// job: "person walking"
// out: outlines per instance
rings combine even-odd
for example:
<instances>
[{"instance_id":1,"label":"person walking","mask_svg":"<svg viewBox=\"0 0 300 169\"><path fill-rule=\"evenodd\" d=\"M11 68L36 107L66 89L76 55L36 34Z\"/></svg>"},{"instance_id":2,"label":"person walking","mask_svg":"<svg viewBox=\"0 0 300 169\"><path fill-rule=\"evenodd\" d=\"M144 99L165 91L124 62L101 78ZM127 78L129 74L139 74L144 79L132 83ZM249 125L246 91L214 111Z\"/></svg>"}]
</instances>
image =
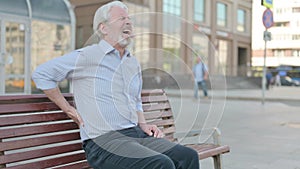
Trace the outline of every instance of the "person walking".
<instances>
[{"instance_id":1,"label":"person walking","mask_svg":"<svg viewBox=\"0 0 300 169\"><path fill-rule=\"evenodd\" d=\"M272 84L273 75L272 74L270 71L267 71L266 78L266 89L269 90L269 89Z\"/></svg>"},{"instance_id":2,"label":"person walking","mask_svg":"<svg viewBox=\"0 0 300 169\"><path fill-rule=\"evenodd\" d=\"M208 93L206 83L207 78L208 80L208 68L202 61L200 56L198 56L196 60L196 63L193 68L194 82L194 98L196 99L200 98L198 96L198 91L200 88L200 87L202 88L204 97L206 98L208 97Z\"/></svg>"},{"instance_id":3,"label":"person walking","mask_svg":"<svg viewBox=\"0 0 300 169\"><path fill-rule=\"evenodd\" d=\"M126 5L119 1L114 1L100 7L96 12L94 17L93 26L94 32L99 34L101 40L96 44L90 45L49 61L37 67L32 76L36 86L40 89L72 119L79 125L81 138L88 163L95 169L199 169L199 161L197 152L190 148L171 142L164 138L163 132L155 125L151 125L146 123L143 113L141 96L142 84L142 77L140 65L135 57L127 50L127 46L131 43L133 35L132 31L133 25L128 13L128 9ZM57 82L64 80L68 79L72 81L73 91L76 108L70 105L65 99L57 86Z\"/></svg>"}]
</instances>

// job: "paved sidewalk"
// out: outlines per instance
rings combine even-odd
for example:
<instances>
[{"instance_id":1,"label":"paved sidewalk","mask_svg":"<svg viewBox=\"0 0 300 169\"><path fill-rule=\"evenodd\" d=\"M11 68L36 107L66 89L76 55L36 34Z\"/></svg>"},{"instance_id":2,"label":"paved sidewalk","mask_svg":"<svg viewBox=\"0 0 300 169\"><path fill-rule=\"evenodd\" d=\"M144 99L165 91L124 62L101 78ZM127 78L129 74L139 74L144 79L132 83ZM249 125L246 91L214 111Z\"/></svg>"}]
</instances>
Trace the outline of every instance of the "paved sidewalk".
<instances>
[{"instance_id":1,"label":"paved sidewalk","mask_svg":"<svg viewBox=\"0 0 300 169\"><path fill-rule=\"evenodd\" d=\"M263 94L262 89L233 89L229 90L209 90L208 92L210 97L213 98L220 99L220 98L244 100L262 100L263 98ZM281 86L279 87L273 87L269 90L265 90L265 101L289 101L287 100L295 101L299 101L299 106L300 104L300 87ZM191 89L184 89L180 90L172 89L165 89L167 93L169 96L188 97L193 97L193 90ZM199 94L201 96L203 96L202 92L200 89Z\"/></svg>"},{"instance_id":2,"label":"paved sidewalk","mask_svg":"<svg viewBox=\"0 0 300 169\"><path fill-rule=\"evenodd\" d=\"M261 104L261 99L262 93L260 89L254 90L247 90L209 91L210 98L197 101L193 99L193 90L178 90L166 89L167 94L169 95L174 113L176 126L176 131L187 131L191 129L199 129L207 127L218 127L222 133L221 138L222 144L226 144L230 146L231 152L223 156L223 169L300 169L300 146L299 142L300 138L300 87L275 87L265 93L266 101L264 105ZM201 169L213 169L213 163L212 159L201 160ZM295 104L285 104L291 102ZM217 99L211 100L212 97Z\"/></svg>"}]
</instances>

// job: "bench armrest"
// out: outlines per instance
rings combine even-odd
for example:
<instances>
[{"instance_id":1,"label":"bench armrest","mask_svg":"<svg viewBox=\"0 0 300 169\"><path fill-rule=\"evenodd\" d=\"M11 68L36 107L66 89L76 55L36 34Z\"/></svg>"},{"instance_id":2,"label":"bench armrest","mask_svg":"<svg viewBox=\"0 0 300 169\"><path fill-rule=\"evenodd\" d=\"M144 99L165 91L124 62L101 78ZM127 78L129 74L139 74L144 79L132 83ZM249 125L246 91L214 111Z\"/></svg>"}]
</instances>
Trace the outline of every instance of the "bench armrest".
<instances>
[{"instance_id":1,"label":"bench armrest","mask_svg":"<svg viewBox=\"0 0 300 169\"><path fill-rule=\"evenodd\" d=\"M210 128L195 130L191 130L187 132L187 131L182 132L178 132L174 133L174 138L175 138L180 142L185 139L191 138L195 138L192 140L197 140L197 143L203 143L208 141L208 139L213 138L213 143L216 145L221 145L221 131L216 127L212 128ZM209 136L204 140L206 141L200 141L200 139L201 135L205 135L204 134ZM187 144L189 144L188 142Z\"/></svg>"}]
</instances>

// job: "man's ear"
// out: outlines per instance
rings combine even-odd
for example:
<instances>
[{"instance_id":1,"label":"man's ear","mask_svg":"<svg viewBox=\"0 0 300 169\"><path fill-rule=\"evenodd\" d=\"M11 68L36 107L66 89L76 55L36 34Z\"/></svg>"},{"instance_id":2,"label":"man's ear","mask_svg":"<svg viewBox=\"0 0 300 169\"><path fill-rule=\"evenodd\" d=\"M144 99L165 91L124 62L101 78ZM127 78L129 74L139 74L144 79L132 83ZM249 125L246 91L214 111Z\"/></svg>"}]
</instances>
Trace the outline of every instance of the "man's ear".
<instances>
[{"instance_id":1,"label":"man's ear","mask_svg":"<svg viewBox=\"0 0 300 169\"><path fill-rule=\"evenodd\" d=\"M107 26L104 24L102 23L99 25L99 29L103 35L106 35L107 33Z\"/></svg>"}]
</instances>

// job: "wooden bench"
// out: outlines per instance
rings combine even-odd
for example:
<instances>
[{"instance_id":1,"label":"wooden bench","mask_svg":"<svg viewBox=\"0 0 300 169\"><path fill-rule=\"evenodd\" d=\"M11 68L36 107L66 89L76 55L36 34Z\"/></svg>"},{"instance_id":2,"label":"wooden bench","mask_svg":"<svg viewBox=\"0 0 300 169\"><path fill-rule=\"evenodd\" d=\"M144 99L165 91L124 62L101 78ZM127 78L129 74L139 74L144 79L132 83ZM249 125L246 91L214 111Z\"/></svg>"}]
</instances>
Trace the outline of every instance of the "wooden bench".
<instances>
[{"instance_id":1,"label":"wooden bench","mask_svg":"<svg viewBox=\"0 0 300 169\"><path fill-rule=\"evenodd\" d=\"M80 139L79 132L77 125L71 120L53 103L44 95L19 95L9 96L0 96L0 168L23 169L28 168L32 169L51 168L68 169L89 168L85 158ZM175 136L181 135L176 133L173 115L169 101L164 91L159 89L154 90L142 90L143 107L145 112L145 116L148 122L159 126L165 134L166 138L172 141L179 141ZM213 157L216 169L221 169L221 164L220 155L229 152L229 146L223 146L216 144L194 144L186 145L195 148L199 153L199 160L204 159L209 157ZM73 105L73 98L71 94L65 94L65 98ZM198 134L191 132L192 137Z\"/></svg>"}]
</instances>

